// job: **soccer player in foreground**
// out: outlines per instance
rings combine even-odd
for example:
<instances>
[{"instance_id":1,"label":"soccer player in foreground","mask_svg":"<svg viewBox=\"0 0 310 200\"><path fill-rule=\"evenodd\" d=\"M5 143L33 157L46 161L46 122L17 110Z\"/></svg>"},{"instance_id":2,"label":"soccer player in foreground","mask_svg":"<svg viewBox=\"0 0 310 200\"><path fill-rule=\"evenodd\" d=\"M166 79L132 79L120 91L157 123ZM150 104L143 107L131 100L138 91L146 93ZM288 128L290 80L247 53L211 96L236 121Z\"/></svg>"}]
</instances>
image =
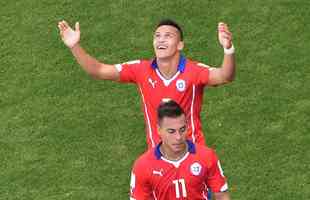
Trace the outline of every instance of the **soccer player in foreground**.
<instances>
[{"instance_id":1,"label":"soccer player in foreground","mask_svg":"<svg viewBox=\"0 0 310 200\"><path fill-rule=\"evenodd\" d=\"M61 37L66 46L70 49L77 61L87 73L99 79L135 83L141 96L147 135L147 143L149 148L154 146L159 143L160 139L157 130L157 123L156 109L163 98L170 98L177 102L185 111L189 127L186 138L195 143L205 144L204 137L201 126L200 113L203 100L203 92L205 86L215 86L225 84L230 82L234 79L235 69L234 48L232 42L232 35L225 23L218 23L218 37L220 45L224 48L224 54L222 66L218 68L213 68L193 60L186 58L181 52L184 47L183 32L180 26L175 22L171 20L163 20L156 26L153 37L153 45L155 58L147 60L136 60L125 63L112 65L100 62L88 54L79 44L80 38L80 28L79 23L75 23L75 30L70 27L66 21L59 21L58 26Z\"/></svg>"},{"instance_id":2,"label":"soccer player in foreground","mask_svg":"<svg viewBox=\"0 0 310 200\"><path fill-rule=\"evenodd\" d=\"M217 156L213 150L203 145L195 144L186 139L188 128L186 117L184 112L180 106L175 102L171 100L160 103L158 109L158 131L161 141L155 148L150 149L136 160L134 164L131 176L130 189L130 200L148 200L152 199L161 200L187 199L194 200L198 200L207 199L206 188L208 187L214 194L215 200L229 200L228 186Z\"/></svg>"}]
</instances>

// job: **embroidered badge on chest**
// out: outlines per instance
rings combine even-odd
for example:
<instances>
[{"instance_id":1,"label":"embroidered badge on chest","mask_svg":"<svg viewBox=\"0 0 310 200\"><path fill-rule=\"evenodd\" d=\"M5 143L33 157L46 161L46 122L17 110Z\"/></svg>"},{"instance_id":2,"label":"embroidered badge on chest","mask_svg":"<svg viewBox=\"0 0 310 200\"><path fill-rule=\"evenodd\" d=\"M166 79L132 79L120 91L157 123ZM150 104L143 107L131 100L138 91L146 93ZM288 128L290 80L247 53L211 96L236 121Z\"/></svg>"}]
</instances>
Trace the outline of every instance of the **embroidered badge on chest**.
<instances>
[{"instance_id":1,"label":"embroidered badge on chest","mask_svg":"<svg viewBox=\"0 0 310 200\"><path fill-rule=\"evenodd\" d=\"M193 163L190 167L190 170L192 174L196 176L200 175L202 168L202 166L197 162Z\"/></svg>"},{"instance_id":2,"label":"embroidered badge on chest","mask_svg":"<svg viewBox=\"0 0 310 200\"><path fill-rule=\"evenodd\" d=\"M181 92L185 91L186 85L184 80L180 79L176 81L176 87L179 92Z\"/></svg>"}]
</instances>

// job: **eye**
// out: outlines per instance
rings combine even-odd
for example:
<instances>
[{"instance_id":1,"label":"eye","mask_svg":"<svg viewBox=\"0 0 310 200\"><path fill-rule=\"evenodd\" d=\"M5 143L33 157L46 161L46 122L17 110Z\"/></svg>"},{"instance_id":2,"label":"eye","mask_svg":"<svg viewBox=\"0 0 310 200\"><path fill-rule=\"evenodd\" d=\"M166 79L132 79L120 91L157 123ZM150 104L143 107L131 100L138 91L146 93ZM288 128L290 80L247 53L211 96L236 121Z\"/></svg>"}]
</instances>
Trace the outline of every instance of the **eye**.
<instances>
[{"instance_id":1,"label":"eye","mask_svg":"<svg viewBox=\"0 0 310 200\"><path fill-rule=\"evenodd\" d=\"M165 38L172 38L174 36L170 33L166 33L165 36Z\"/></svg>"},{"instance_id":2,"label":"eye","mask_svg":"<svg viewBox=\"0 0 310 200\"><path fill-rule=\"evenodd\" d=\"M160 36L159 32L158 34L157 32L155 35L154 33L154 38L159 38Z\"/></svg>"},{"instance_id":3,"label":"eye","mask_svg":"<svg viewBox=\"0 0 310 200\"><path fill-rule=\"evenodd\" d=\"M180 134L181 133L185 133L186 131L186 126L185 126L179 129Z\"/></svg>"},{"instance_id":4,"label":"eye","mask_svg":"<svg viewBox=\"0 0 310 200\"><path fill-rule=\"evenodd\" d=\"M169 129L166 131L170 134L172 134L176 132L177 131L173 129Z\"/></svg>"}]
</instances>

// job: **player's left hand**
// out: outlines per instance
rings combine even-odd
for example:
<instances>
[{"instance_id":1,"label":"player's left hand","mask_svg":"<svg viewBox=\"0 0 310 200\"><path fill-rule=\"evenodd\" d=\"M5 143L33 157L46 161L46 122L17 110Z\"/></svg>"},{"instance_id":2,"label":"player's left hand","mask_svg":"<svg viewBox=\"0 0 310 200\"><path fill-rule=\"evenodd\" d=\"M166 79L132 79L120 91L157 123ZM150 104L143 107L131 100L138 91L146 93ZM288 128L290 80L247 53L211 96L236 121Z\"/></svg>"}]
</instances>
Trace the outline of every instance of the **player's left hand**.
<instances>
[{"instance_id":1,"label":"player's left hand","mask_svg":"<svg viewBox=\"0 0 310 200\"><path fill-rule=\"evenodd\" d=\"M229 49L232 45L232 34L229 30L228 25L222 22L221 21L218 25L218 37L220 44L224 47L222 48Z\"/></svg>"}]
</instances>

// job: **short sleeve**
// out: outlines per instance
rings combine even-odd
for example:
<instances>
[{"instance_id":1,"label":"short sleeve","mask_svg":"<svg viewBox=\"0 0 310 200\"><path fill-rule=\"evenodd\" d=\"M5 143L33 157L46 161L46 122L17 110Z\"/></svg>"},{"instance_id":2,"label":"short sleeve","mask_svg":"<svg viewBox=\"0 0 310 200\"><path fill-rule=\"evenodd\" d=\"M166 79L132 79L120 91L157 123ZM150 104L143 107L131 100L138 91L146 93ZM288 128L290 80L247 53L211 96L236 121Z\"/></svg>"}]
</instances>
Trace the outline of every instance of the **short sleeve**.
<instances>
[{"instance_id":1,"label":"short sleeve","mask_svg":"<svg viewBox=\"0 0 310 200\"><path fill-rule=\"evenodd\" d=\"M209 74L210 70L211 70L213 69L209 67L209 66L202 63L197 63L198 70L197 77L197 84L202 85L207 85L207 84L209 80Z\"/></svg>"},{"instance_id":2,"label":"short sleeve","mask_svg":"<svg viewBox=\"0 0 310 200\"><path fill-rule=\"evenodd\" d=\"M131 61L124 63L115 65L116 69L120 72L120 82L130 82L135 83L137 82L139 78L138 78L140 74L139 75L139 71L141 74L141 70L138 70L141 68L142 64L141 60L133 60L135 61Z\"/></svg>"},{"instance_id":3,"label":"short sleeve","mask_svg":"<svg viewBox=\"0 0 310 200\"><path fill-rule=\"evenodd\" d=\"M224 176L223 171L221 167L220 161L218 160L217 156L213 150L212 153L210 157L211 161L211 165L208 168L207 176L207 180L206 180L208 188L210 188L212 192L224 192L228 190L228 186L226 181L226 177Z\"/></svg>"}]
</instances>

